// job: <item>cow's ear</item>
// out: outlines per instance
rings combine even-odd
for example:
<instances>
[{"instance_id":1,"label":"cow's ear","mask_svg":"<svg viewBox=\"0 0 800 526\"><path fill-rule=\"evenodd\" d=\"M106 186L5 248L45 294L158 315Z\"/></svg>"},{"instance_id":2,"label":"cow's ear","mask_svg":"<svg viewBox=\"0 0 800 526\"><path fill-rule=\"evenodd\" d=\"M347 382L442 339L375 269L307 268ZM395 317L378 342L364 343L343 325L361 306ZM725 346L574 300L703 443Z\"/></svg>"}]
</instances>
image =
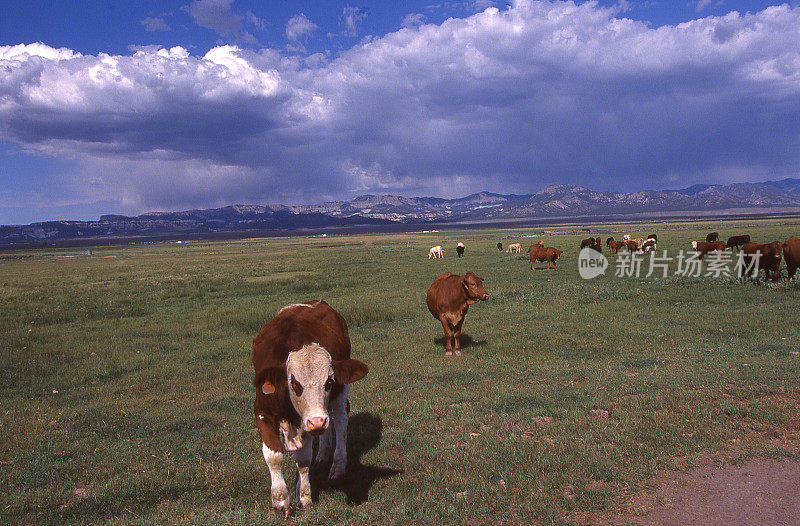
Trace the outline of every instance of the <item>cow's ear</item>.
<instances>
[{"instance_id":1,"label":"cow's ear","mask_svg":"<svg viewBox=\"0 0 800 526\"><path fill-rule=\"evenodd\" d=\"M284 367L270 367L263 372L262 379L256 387L260 387L262 392L267 395L274 394L277 390L278 386L286 383L286 372Z\"/></svg>"},{"instance_id":2,"label":"cow's ear","mask_svg":"<svg viewBox=\"0 0 800 526\"><path fill-rule=\"evenodd\" d=\"M353 359L344 360L333 362L332 365L334 372L334 377L337 382L341 384L349 384L361 379L368 373L368 369L367 365L360 361Z\"/></svg>"}]
</instances>

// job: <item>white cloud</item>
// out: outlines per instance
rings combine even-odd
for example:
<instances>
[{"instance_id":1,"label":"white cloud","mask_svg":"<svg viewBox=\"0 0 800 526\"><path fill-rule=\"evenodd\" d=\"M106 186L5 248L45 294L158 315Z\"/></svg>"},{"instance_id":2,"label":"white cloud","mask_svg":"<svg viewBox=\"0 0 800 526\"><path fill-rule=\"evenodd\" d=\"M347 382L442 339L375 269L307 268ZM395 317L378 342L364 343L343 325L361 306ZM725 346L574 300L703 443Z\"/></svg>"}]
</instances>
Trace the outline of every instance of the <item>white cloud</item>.
<instances>
[{"instance_id":1,"label":"white cloud","mask_svg":"<svg viewBox=\"0 0 800 526\"><path fill-rule=\"evenodd\" d=\"M287 21L285 31L287 38L293 47L293 49L301 52L305 50L300 41L301 40L311 35L319 27L311 21L302 13L294 16Z\"/></svg>"},{"instance_id":2,"label":"white cloud","mask_svg":"<svg viewBox=\"0 0 800 526\"><path fill-rule=\"evenodd\" d=\"M366 19L367 14L357 7L347 6L344 7L340 18L340 23L344 30L344 35L354 37L358 35L359 27L363 19Z\"/></svg>"},{"instance_id":3,"label":"white cloud","mask_svg":"<svg viewBox=\"0 0 800 526\"><path fill-rule=\"evenodd\" d=\"M171 29L162 18L156 17L147 17L140 21L142 25L147 32L163 31L168 31Z\"/></svg>"},{"instance_id":4,"label":"white cloud","mask_svg":"<svg viewBox=\"0 0 800 526\"><path fill-rule=\"evenodd\" d=\"M800 169L800 40L800 9L777 5L755 14L732 14L656 28L615 16L617 9L590 3L518 1L511 9L490 8L471 17L412 27L355 46L333 58L320 55L302 58L266 48L258 52L220 45L198 58L182 48L140 48L131 56L88 56L39 44L0 47L0 138L32 151L77 161L85 174L109 190L95 199L123 195L129 211L238 202L314 201L372 191L453 196L480 190L528 192L555 181L626 190L732 179L796 176Z\"/></svg>"},{"instance_id":5,"label":"white cloud","mask_svg":"<svg viewBox=\"0 0 800 526\"><path fill-rule=\"evenodd\" d=\"M424 23L426 17L422 14L418 13L412 13L405 16L402 21L401 24L402 27L412 27L420 25Z\"/></svg>"}]
</instances>

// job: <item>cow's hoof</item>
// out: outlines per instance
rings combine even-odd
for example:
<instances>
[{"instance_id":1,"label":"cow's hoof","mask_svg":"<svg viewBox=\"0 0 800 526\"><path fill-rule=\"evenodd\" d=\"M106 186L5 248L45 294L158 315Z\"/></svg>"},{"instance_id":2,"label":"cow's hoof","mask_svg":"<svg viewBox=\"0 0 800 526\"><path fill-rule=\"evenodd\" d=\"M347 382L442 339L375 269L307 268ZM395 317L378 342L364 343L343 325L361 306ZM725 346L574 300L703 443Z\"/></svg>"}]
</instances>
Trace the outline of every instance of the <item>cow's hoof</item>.
<instances>
[{"instance_id":1,"label":"cow's hoof","mask_svg":"<svg viewBox=\"0 0 800 526\"><path fill-rule=\"evenodd\" d=\"M335 485L341 484L344 480L345 476L345 469L336 467L337 466L332 466L328 479L330 484Z\"/></svg>"},{"instance_id":2,"label":"cow's hoof","mask_svg":"<svg viewBox=\"0 0 800 526\"><path fill-rule=\"evenodd\" d=\"M272 507L275 514L288 519L290 512L290 504L291 504L288 493L285 487L283 487L271 493L272 503Z\"/></svg>"}]
</instances>

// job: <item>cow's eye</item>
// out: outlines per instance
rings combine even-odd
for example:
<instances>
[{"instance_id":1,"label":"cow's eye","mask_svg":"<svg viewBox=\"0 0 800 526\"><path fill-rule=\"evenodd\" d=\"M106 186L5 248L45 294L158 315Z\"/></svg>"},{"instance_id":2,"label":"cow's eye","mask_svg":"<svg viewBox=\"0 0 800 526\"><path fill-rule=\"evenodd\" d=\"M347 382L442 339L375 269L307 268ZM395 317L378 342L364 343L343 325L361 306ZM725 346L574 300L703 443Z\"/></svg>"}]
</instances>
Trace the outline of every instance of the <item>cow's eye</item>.
<instances>
[{"instance_id":1,"label":"cow's eye","mask_svg":"<svg viewBox=\"0 0 800 526\"><path fill-rule=\"evenodd\" d=\"M328 377L327 381L325 382L324 387L326 391L330 391L335 383L333 377Z\"/></svg>"},{"instance_id":2,"label":"cow's eye","mask_svg":"<svg viewBox=\"0 0 800 526\"><path fill-rule=\"evenodd\" d=\"M290 384L293 390L298 397L302 394L303 390L303 386L297 381L293 375L291 377Z\"/></svg>"}]
</instances>

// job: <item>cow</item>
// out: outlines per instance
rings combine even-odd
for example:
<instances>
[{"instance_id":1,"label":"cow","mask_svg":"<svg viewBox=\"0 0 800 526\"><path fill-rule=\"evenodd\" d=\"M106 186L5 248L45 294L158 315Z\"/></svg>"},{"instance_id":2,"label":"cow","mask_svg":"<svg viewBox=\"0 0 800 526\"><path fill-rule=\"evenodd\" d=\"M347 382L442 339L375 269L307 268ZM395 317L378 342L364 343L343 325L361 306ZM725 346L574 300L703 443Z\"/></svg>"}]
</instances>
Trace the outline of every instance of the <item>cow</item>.
<instances>
[{"instance_id":1,"label":"cow","mask_svg":"<svg viewBox=\"0 0 800 526\"><path fill-rule=\"evenodd\" d=\"M786 262L788 279L792 279L794 276L796 271L800 266L800 237L792 236L782 245L784 258Z\"/></svg>"},{"instance_id":2,"label":"cow","mask_svg":"<svg viewBox=\"0 0 800 526\"><path fill-rule=\"evenodd\" d=\"M615 241L613 237L608 237L606 240L606 244L610 249L611 242Z\"/></svg>"},{"instance_id":3,"label":"cow","mask_svg":"<svg viewBox=\"0 0 800 526\"><path fill-rule=\"evenodd\" d=\"M535 261L547 262L547 269L550 269L550 265L552 262L554 270L557 270L556 262L562 255L563 251L554 248L535 245L532 245L527 252L530 256L531 270L536 270L535 265Z\"/></svg>"},{"instance_id":4,"label":"cow","mask_svg":"<svg viewBox=\"0 0 800 526\"><path fill-rule=\"evenodd\" d=\"M429 251L429 253L428 258L431 259L442 258L444 257L443 252L442 246L433 246Z\"/></svg>"},{"instance_id":5,"label":"cow","mask_svg":"<svg viewBox=\"0 0 800 526\"><path fill-rule=\"evenodd\" d=\"M741 235L737 236L731 236L725 244L726 247L732 249L736 247L740 247L740 246L745 244L751 242L751 239L749 235Z\"/></svg>"},{"instance_id":6,"label":"cow","mask_svg":"<svg viewBox=\"0 0 800 526\"><path fill-rule=\"evenodd\" d=\"M488 300L489 296L483 285L483 279L469 270L464 276L456 275L448 272L436 278L427 291L427 306L433 317L440 321L443 327L445 338L445 356L454 355L462 356L460 338L462 325L469 306L482 300Z\"/></svg>"},{"instance_id":7,"label":"cow","mask_svg":"<svg viewBox=\"0 0 800 526\"><path fill-rule=\"evenodd\" d=\"M644 239L639 237L632 240L633 241L636 243L636 248L637 250L643 245L644 241Z\"/></svg>"},{"instance_id":8,"label":"cow","mask_svg":"<svg viewBox=\"0 0 800 526\"><path fill-rule=\"evenodd\" d=\"M274 511L288 517L291 501L281 470L284 451L293 452L298 472L296 498L304 508L313 504L309 475L314 437L320 437L315 466L321 466L332 460L328 477L333 481L342 479L347 465L347 441L349 384L363 378L369 370L363 362L350 358L351 346L346 323L342 316L321 299L307 303L287 305L271 321L267 322L253 341L252 360L255 372L254 383L256 393L254 407L256 425L262 442L261 449L271 477L271 504ZM332 452L334 433L336 446Z\"/></svg>"},{"instance_id":9,"label":"cow","mask_svg":"<svg viewBox=\"0 0 800 526\"><path fill-rule=\"evenodd\" d=\"M711 242L718 241L719 237L719 233L717 232L712 232L706 235L706 242Z\"/></svg>"},{"instance_id":10,"label":"cow","mask_svg":"<svg viewBox=\"0 0 800 526\"><path fill-rule=\"evenodd\" d=\"M699 260L703 260L705 255L710 252L719 251L725 251L726 249L725 243L720 241L708 242L702 242L692 241L691 245L694 250L700 254Z\"/></svg>"},{"instance_id":11,"label":"cow","mask_svg":"<svg viewBox=\"0 0 800 526\"><path fill-rule=\"evenodd\" d=\"M520 253L521 251L521 244L519 243L508 244L506 251L508 253Z\"/></svg>"},{"instance_id":12,"label":"cow","mask_svg":"<svg viewBox=\"0 0 800 526\"><path fill-rule=\"evenodd\" d=\"M646 239L640 248L640 252L646 252L653 251L657 250L657 240L654 238L650 238Z\"/></svg>"},{"instance_id":13,"label":"cow","mask_svg":"<svg viewBox=\"0 0 800 526\"><path fill-rule=\"evenodd\" d=\"M463 257L465 247L463 243L459 242L457 245L456 249L458 257Z\"/></svg>"},{"instance_id":14,"label":"cow","mask_svg":"<svg viewBox=\"0 0 800 526\"><path fill-rule=\"evenodd\" d=\"M501 242L498 242L497 245L498 250L501 251L503 250L503 246Z\"/></svg>"},{"instance_id":15,"label":"cow","mask_svg":"<svg viewBox=\"0 0 800 526\"><path fill-rule=\"evenodd\" d=\"M636 240L629 240L625 242L624 243L625 247L627 248L629 252L633 253L639 251L639 245Z\"/></svg>"},{"instance_id":16,"label":"cow","mask_svg":"<svg viewBox=\"0 0 800 526\"><path fill-rule=\"evenodd\" d=\"M770 279L770 271L772 274L772 281L777 282L780 276L780 265L782 257L782 244L777 241L767 244L745 243L741 248L745 265L748 267L755 264L757 268L755 272L762 269L765 271L765 279ZM758 257L753 255L759 253ZM752 259L756 259L755 263Z\"/></svg>"},{"instance_id":17,"label":"cow","mask_svg":"<svg viewBox=\"0 0 800 526\"><path fill-rule=\"evenodd\" d=\"M596 251L600 253L602 253L602 241L600 237L596 237L594 240L594 243L589 247Z\"/></svg>"},{"instance_id":18,"label":"cow","mask_svg":"<svg viewBox=\"0 0 800 526\"><path fill-rule=\"evenodd\" d=\"M618 252L620 248L627 247L628 242L620 241L616 241L611 238L612 239L608 242L608 246L611 253L618 253Z\"/></svg>"},{"instance_id":19,"label":"cow","mask_svg":"<svg viewBox=\"0 0 800 526\"><path fill-rule=\"evenodd\" d=\"M625 234L623 237L623 241L627 241L631 240L631 235L629 234Z\"/></svg>"},{"instance_id":20,"label":"cow","mask_svg":"<svg viewBox=\"0 0 800 526\"><path fill-rule=\"evenodd\" d=\"M580 249L582 249L588 247L594 248L595 243L595 239L591 237L582 240L580 245Z\"/></svg>"}]
</instances>

